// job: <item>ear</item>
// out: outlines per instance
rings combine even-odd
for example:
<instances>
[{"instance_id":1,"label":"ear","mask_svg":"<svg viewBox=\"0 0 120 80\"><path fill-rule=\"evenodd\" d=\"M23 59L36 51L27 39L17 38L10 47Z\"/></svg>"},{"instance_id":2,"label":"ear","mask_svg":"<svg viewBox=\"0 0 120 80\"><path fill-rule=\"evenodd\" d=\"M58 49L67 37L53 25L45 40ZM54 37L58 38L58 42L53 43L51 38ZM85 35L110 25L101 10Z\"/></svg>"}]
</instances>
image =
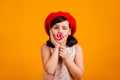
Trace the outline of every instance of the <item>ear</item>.
<instances>
[{"instance_id":1,"label":"ear","mask_svg":"<svg viewBox=\"0 0 120 80\"><path fill-rule=\"evenodd\" d=\"M70 35L71 35L71 33L67 34Z\"/></svg>"},{"instance_id":2,"label":"ear","mask_svg":"<svg viewBox=\"0 0 120 80\"><path fill-rule=\"evenodd\" d=\"M68 35L71 35L71 30L70 28Z\"/></svg>"}]
</instances>

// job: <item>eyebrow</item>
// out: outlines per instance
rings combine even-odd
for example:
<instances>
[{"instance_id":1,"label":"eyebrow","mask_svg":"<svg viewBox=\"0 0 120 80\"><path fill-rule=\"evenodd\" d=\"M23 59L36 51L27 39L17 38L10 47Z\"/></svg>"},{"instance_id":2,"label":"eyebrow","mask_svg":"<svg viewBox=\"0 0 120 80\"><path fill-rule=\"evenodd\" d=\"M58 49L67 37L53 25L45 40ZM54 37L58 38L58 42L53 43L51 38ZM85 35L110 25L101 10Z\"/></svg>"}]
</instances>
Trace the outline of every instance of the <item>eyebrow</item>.
<instances>
[{"instance_id":1,"label":"eyebrow","mask_svg":"<svg viewBox=\"0 0 120 80\"><path fill-rule=\"evenodd\" d=\"M70 26L64 25L61 27L68 27ZM55 24L55 26L59 27L59 25Z\"/></svg>"},{"instance_id":2,"label":"eyebrow","mask_svg":"<svg viewBox=\"0 0 120 80\"><path fill-rule=\"evenodd\" d=\"M56 24L55 24L55 26L60 26Z\"/></svg>"}]
</instances>

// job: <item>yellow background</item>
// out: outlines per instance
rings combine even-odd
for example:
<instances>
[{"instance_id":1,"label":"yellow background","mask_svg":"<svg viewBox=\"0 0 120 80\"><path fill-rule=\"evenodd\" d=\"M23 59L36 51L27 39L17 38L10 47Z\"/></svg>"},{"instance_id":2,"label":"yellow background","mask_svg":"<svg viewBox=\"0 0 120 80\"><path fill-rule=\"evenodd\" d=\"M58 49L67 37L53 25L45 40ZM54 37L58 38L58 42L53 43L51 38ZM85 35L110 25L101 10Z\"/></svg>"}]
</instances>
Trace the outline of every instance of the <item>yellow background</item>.
<instances>
[{"instance_id":1,"label":"yellow background","mask_svg":"<svg viewBox=\"0 0 120 80\"><path fill-rule=\"evenodd\" d=\"M85 73L83 79L84 80L120 80L120 35L119 37L120 31L120 1L118 0L0 0L0 80L41 80L42 68L40 50L41 45L47 41L48 37L46 33L45 34L44 25L44 21L46 17L50 12L57 11L64 11L68 12L75 17L75 18L77 22L77 31L75 35L83 49L84 55L84 59Z\"/></svg>"}]
</instances>

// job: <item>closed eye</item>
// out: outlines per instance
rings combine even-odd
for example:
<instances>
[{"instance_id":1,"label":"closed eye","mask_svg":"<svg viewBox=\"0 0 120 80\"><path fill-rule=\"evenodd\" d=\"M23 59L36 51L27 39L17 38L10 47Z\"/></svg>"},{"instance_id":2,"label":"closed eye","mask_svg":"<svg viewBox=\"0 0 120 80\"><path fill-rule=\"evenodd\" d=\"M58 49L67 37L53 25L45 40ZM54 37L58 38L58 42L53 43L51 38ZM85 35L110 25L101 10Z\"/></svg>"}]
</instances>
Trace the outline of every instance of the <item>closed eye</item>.
<instances>
[{"instance_id":1,"label":"closed eye","mask_svg":"<svg viewBox=\"0 0 120 80\"><path fill-rule=\"evenodd\" d=\"M65 30L68 28L63 28Z\"/></svg>"},{"instance_id":2,"label":"closed eye","mask_svg":"<svg viewBox=\"0 0 120 80\"><path fill-rule=\"evenodd\" d=\"M64 26L63 29L66 30L67 28L68 27Z\"/></svg>"},{"instance_id":3,"label":"closed eye","mask_svg":"<svg viewBox=\"0 0 120 80\"><path fill-rule=\"evenodd\" d=\"M55 28L54 26L54 29L58 29L60 28L56 26Z\"/></svg>"}]
</instances>

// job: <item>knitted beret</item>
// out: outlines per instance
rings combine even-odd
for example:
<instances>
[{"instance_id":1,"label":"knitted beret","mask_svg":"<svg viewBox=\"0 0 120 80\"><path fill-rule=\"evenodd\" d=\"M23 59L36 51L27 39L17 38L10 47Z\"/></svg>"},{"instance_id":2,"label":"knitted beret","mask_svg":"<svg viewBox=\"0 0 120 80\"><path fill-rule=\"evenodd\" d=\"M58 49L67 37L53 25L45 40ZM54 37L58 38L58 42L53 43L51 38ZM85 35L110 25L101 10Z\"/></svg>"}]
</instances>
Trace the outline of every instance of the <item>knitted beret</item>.
<instances>
[{"instance_id":1,"label":"knitted beret","mask_svg":"<svg viewBox=\"0 0 120 80\"><path fill-rule=\"evenodd\" d=\"M60 16L65 17L69 22L71 30L71 33L73 36L76 31L76 22L74 18L67 12L57 11L59 12L53 12L48 15L46 19L44 24L46 33L49 35L49 33L50 25L53 19Z\"/></svg>"}]
</instances>

